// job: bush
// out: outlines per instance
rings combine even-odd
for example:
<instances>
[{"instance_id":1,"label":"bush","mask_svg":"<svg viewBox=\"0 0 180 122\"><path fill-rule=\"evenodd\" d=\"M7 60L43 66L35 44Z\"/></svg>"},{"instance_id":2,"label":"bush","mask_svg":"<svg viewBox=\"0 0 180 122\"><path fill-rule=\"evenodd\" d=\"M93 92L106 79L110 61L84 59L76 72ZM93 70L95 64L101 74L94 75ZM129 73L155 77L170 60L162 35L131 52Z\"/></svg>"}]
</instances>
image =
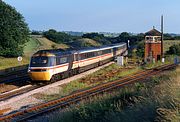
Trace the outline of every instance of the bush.
<instances>
[{"instance_id":1,"label":"bush","mask_svg":"<svg viewBox=\"0 0 180 122\"><path fill-rule=\"evenodd\" d=\"M180 44L176 45L171 45L173 46L169 47L169 51L168 49L167 54L173 55L177 55L180 56Z\"/></svg>"}]
</instances>

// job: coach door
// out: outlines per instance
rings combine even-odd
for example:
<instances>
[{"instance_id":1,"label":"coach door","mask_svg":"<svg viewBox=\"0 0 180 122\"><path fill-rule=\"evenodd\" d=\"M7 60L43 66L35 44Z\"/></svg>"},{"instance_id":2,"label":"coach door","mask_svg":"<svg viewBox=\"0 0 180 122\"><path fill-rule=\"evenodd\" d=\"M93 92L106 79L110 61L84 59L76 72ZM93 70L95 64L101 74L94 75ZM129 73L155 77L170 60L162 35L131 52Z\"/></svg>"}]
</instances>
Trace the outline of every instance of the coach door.
<instances>
[{"instance_id":1,"label":"coach door","mask_svg":"<svg viewBox=\"0 0 180 122\"><path fill-rule=\"evenodd\" d=\"M117 49L115 48L113 48L113 57L117 57L116 56Z\"/></svg>"},{"instance_id":2,"label":"coach door","mask_svg":"<svg viewBox=\"0 0 180 122\"><path fill-rule=\"evenodd\" d=\"M73 66L74 56L74 54L70 54L69 57L69 62L68 60L69 64L68 70L71 70Z\"/></svg>"}]
</instances>

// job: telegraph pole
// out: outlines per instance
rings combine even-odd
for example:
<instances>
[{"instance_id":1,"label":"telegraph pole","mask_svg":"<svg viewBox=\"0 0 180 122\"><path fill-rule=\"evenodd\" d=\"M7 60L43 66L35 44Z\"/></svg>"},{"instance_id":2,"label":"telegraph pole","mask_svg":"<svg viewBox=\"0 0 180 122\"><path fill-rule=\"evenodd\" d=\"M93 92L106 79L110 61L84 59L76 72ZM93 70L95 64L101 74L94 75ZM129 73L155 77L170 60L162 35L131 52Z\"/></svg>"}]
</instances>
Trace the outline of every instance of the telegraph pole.
<instances>
[{"instance_id":1,"label":"telegraph pole","mask_svg":"<svg viewBox=\"0 0 180 122\"><path fill-rule=\"evenodd\" d=\"M163 25L164 27L163 23L164 25L163 18L163 14L161 17L161 54L162 58L164 58L163 47Z\"/></svg>"}]
</instances>

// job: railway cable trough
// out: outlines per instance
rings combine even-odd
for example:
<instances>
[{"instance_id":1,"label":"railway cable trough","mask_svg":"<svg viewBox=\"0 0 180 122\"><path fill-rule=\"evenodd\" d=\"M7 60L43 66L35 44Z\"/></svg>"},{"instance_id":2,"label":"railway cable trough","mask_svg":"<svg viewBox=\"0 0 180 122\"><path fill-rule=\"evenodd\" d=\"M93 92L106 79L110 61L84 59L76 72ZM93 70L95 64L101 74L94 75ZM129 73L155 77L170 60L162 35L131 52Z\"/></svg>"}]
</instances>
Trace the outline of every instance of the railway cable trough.
<instances>
[{"instance_id":1,"label":"railway cable trough","mask_svg":"<svg viewBox=\"0 0 180 122\"><path fill-rule=\"evenodd\" d=\"M156 70L150 69L151 70L141 71L130 76L121 78L121 79L95 86L91 88L79 91L61 98L34 106L26 109L25 110L21 110L14 113L2 116L1 117L0 119L1 121L6 120L25 121L25 120L35 116L38 116L49 111L59 108L63 108L78 102L82 100L90 97L96 95L106 92L110 91L128 84L133 83L136 81L144 80L145 79L161 72L165 70L167 70L176 66L177 65L172 64L170 65L166 65L156 68Z\"/></svg>"}]
</instances>

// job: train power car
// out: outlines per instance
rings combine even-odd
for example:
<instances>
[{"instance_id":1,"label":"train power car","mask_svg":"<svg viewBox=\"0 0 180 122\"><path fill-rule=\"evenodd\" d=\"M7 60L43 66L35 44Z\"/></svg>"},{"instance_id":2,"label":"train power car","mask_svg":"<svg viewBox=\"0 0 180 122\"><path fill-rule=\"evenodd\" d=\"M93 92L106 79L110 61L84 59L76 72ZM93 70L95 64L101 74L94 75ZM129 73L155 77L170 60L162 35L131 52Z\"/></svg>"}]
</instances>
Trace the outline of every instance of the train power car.
<instances>
[{"instance_id":1,"label":"train power car","mask_svg":"<svg viewBox=\"0 0 180 122\"><path fill-rule=\"evenodd\" d=\"M78 50L74 51L70 51L54 50L41 50L35 53L31 58L30 65L29 63L28 73L30 77L33 81L48 81L53 80L60 79L76 74L80 73L87 70L101 65L111 61L111 60L115 59L118 55L122 55L127 49L126 43L117 43L119 44L114 44L95 48Z\"/></svg>"}]
</instances>

